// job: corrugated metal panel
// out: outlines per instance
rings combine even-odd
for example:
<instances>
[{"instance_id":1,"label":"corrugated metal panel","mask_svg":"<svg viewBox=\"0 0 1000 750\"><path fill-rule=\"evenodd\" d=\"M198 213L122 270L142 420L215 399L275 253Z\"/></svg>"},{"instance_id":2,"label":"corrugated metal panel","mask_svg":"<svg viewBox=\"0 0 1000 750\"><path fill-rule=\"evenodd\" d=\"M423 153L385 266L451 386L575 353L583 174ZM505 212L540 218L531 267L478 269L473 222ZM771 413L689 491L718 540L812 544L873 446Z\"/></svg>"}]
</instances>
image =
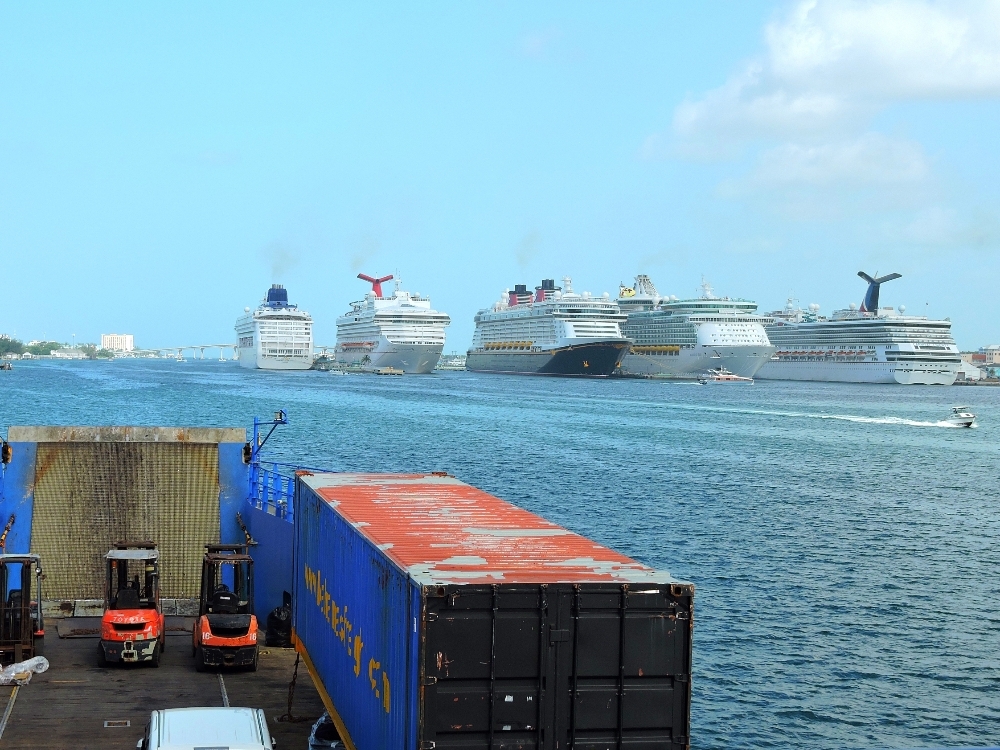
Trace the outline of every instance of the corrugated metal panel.
<instances>
[{"instance_id":1,"label":"corrugated metal panel","mask_svg":"<svg viewBox=\"0 0 1000 750\"><path fill-rule=\"evenodd\" d=\"M295 516L295 576L293 596L295 636L303 644L356 748L413 748L415 693L418 648L416 643L419 613L419 591L413 610L414 592L411 582L349 524L309 491L297 493Z\"/></svg>"},{"instance_id":2,"label":"corrugated metal panel","mask_svg":"<svg viewBox=\"0 0 1000 750\"><path fill-rule=\"evenodd\" d=\"M655 570L454 478L438 474L422 475L327 474L302 476L302 481L335 507L343 517L359 525L360 533L383 548L392 560L422 585L442 585L451 583L548 582L672 582L668 574Z\"/></svg>"},{"instance_id":3,"label":"corrugated metal panel","mask_svg":"<svg viewBox=\"0 0 1000 750\"><path fill-rule=\"evenodd\" d=\"M103 556L118 539L152 539L161 549L161 592L165 598L189 598L198 596L202 545L219 540L219 488L218 449L215 444L79 442L75 443L42 443L37 446L31 550L40 554L46 569L46 596L50 598L100 598L103 594L104 569Z\"/></svg>"},{"instance_id":4,"label":"corrugated metal panel","mask_svg":"<svg viewBox=\"0 0 1000 750\"><path fill-rule=\"evenodd\" d=\"M441 475L300 475L296 490L294 625L299 648L305 650L353 745L361 750L381 748L539 749L684 748L689 743L693 588L475 489ZM353 667L382 663L379 653L393 660L386 685L408 684L404 714L386 717L362 701ZM360 661L344 650L336 613L349 610L363 654Z\"/></svg>"}]
</instances>

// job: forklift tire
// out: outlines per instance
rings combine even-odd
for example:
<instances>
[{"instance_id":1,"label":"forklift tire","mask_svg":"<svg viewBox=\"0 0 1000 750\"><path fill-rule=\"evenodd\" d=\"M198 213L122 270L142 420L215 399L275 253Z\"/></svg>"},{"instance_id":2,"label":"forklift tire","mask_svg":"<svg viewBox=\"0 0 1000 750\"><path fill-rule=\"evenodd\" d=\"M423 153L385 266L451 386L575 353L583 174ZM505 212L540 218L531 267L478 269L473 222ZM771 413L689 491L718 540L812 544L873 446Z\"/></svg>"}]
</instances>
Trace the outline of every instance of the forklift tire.
<instances>
[{"instance_id":1,"label":"forklift tire","mask_svg":"<svg viewBox=\"0 0 1000 750\"><path fill-rule=\"evenodd\" d=\"M256 672L258 668L258 655L259 655L257 650L255 650L253 659L250 665L247 666L247 671L252 672Z\"/></svg>"},{"instance_id":2,"label":"forklift tire","mask_svg":"<svg viewBox=\"0 0 1000 750\"><path fill-rule=\"evenodd\" d=\"M154 647L152 656L151 661L151 666L154 668L159 668L160 664L161 652L160 645L158 642Z\"/></svg>"},{"instance_id":3,"label":"forklift tire","mask_svg":"<svg viewBox=\"0 0 1000 750\"><path fill-rule=\"evenodd\" d=\"M164 632L160 639L159 643L160 647L160 651L161 653L165 651L166 639L166 633Z\"/></svg>"},{"instance_id":4,"label":"forklift tire","mask_svg":"<svg viewBox=\"0 0 1000 750\"><path fill-rule=\"evenodd\" d=\"M103 668L108 666L108 662L103 647L100 643L98 646L98 666Z\"/></svg>"},{"instance_id":5,"label":"forklift tire","mask_svg":"<svg viewBox=\"0 0 1000 750\"><path fill-rule=\"evenodd\" d=\"M195 647L195 668L197 672L205 672L205 665L203 653L201 647Z\"/></svg>"}]
</instances>

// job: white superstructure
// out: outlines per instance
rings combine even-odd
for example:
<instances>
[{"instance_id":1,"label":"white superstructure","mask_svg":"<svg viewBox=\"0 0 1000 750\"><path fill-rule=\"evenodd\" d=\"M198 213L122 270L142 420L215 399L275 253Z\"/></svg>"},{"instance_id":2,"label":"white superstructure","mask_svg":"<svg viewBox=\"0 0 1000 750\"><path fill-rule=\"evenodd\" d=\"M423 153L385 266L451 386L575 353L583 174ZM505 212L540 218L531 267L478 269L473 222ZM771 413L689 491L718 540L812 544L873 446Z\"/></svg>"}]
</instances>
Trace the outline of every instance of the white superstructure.
<instances>
[{"instance_id":1,"label":"white superstructure","mask_svg":"<svg viewBox=\"0 0 1000 750\"><path fill-rule=\"evenodd\" d=\"M479 311L475 317L476 328L466 362L467 369L475 371L532 374L607 376L615 372L628 345L628 339L623 336L621 326L625 319L616 302L606 294L596 298L588 292L573 293L570 278L564 277L564 288L556 287L553 279L544 279L533 295L524 284L516 285L514 291L506 290L500 300L491 307Z\"/></svg>"},{"instance_id":2,"label":"white superstructure","mask_svg":"<svg viewBox=\"0 0 1000 750\"><path fill-rule=\"evenodd\" d=\"M790 299L785 309L771 314L775 322L767 327L769 338L777 348L775 355L760 370L757 377L763 379L802 380L845 382L952 385L962 362L948 320L932 320L922 316L905 315L905 307L879 307L879 285L900 275L895 274L875 279L861 272L860 276L869 282L869 289L859 310L853 303L849 309L835 311L830 318L818 315L818 304L802 310Z\"/></svg>"},{"instance_id":3,"label":"white superstructure","mask_svg":"<svg viewBox=\"0 0 1000 750\"><path fill-rule=\"evenodd\" d=\"M622 374L647 376L690 377L721 368L740 377L752 378L776 350L769 340L764 327L772 319L756 315L757 303L748 300L715 296L710 285L703 281L701 297L681 300L673 296L661 297L647 275L638 275L632 288L621 285L618 302L627 315L624 332L633 342L621 365Z\"/></svg>"},{"instance_id":4,"label":"white superstructure","mask_svg":"<svg viewBox=\"0 0 1000 750\"><path fill-rule=\"evenodd\" d=\"M313 344L312 319L309 314L288 303L287 289L274 283L268 291L265 300L255 309L245 308L245 314L236 321L235 329L238 339L238 356L241 366L252 369L283 370L308 370L313 364Z\"/></svg>"},{"instance_id":5,"label":"white superstructure","mask_svg":"<svg viewBox=\"0 0 1000 750\"><path fill-rule=\"evenodd\" d=\"M397 279L392 297L383 297L381 284L394 277L373 278L362 274L358 277L372 284L372 289L363 300L352 303L352 309L337 319L336 361L344 364L359 366L365 370L391 368L413 374L430 373L437 365L445 343L445 329L450 323L450 317L445 313L433 310L429 298L402 290Z\"/></svg>"}]
</instances>

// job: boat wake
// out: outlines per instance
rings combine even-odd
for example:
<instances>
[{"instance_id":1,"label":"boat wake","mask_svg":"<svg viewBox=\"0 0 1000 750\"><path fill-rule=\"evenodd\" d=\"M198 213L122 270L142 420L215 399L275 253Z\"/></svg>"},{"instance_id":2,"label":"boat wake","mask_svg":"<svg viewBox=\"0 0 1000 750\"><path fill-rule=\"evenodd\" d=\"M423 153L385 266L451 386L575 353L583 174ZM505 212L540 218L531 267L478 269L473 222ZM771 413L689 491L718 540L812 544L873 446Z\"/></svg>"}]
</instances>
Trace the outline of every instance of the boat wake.
<instances>
[{"instance_id":1,"label":"boat wake","mask_svg":"<svg viewBox=\"0 0 1000 750\"><path fill-rule=\"evenodd\" d=\"M924 421L895 417L868 417L849 415L831 415L803 414L798 416L804 416L823 419L831 419L861 423L872 424L888 424L924 427L961 428L963 427L946 421Z\"/></svg>"},{"instance_id":2,"label":"boat wake","mask_svg":"<svg viewBox=\"0 0 1000 750\"><path fill-rule=\"evenodd\" d=\"M875 417L840 414L826 414L756 409L740 409L673 404L675 408L685 408L700 411L707 411L780 417L844 421L865 424L876 424L921 427L969 429L944 420L936 421L927 421L896 417ZM974 429L978 426L974 424L970 427Z\"/></svg>"}]
</instances>

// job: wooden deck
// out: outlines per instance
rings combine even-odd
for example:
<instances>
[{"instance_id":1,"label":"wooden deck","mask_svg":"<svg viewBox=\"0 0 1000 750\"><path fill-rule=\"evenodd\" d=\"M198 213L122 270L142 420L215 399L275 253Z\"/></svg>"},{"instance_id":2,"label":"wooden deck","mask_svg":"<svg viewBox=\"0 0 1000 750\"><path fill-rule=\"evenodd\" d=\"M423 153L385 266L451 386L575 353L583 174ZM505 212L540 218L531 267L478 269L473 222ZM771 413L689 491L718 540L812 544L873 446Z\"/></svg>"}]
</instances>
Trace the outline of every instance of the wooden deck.
<instances>
[{"instance_id":1,"label":"wooden deck","mask_svg":"<svg viewBox=\"0 0 1000 750\"><path fill-rule=\"evenodd\" d=\"M34 675L29 685L19 688L11 715L0 739L0 748L29 748L134 749L143 732L151 710L180 707L224 705L219 673L196 673L192 656L190 634L171 629L159 669L140 664L101 668L97 666L97 637L57 638L55 623L50 621L44 652L51 665L47 672ZM287 712L288 685L292 677L296 654L291 649L261 648L257 673L221 671L229 705L263 708L278 749L306 748L312 724L323 712L323 706L303 663L299 666L292 714L309 719L298 723L277 722L277 718ZM0 713L7 705L12 688L0 685ZM131 722L129 727L105 727L104 722ZM78 633L94 626L77 618Z\"/></svg>"}]
</instances>

